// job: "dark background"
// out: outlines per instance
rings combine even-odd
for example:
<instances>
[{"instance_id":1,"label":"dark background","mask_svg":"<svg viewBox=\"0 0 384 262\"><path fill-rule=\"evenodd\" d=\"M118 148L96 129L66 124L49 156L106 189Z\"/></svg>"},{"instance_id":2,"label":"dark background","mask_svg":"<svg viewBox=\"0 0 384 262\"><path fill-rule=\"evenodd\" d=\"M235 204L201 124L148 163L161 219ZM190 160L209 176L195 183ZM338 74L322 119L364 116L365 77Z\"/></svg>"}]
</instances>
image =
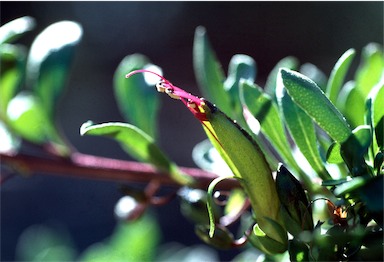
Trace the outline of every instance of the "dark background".
<instances>
[{"instance_id":1,"label":"dark background","mask_svg":"<svg viewBox=\"0 0 384 262\"><path fill-rule=\"evenodd\" d=\"M341 54L353 46L358 52L369 42L383 43L383 2L1 2L1 24L25 15L33 16L37 22L36 29L21 39L21 43L29 46L36 34L52 23L62 20L78 21L83 27L84 33L82 41L77 51L67 91L59 106L58 116L61 124L69 139L81 152L123 159L129 159L116 144L108 140L92 137L80 137L79 128L82 123L90 119L96 122L123 121L115 104L112 87L112 75L120 61L128 54L141 53L149 57L152 62L162 67L165 76L177 85L198 94L192 66L192 47L195 28L200 25L206 27L210 40L225 71L232 56L238 53L248 54L256 60L258 68L258 83L262 84L269 72L278 61L289 54L295 56L303 63L308 62L315 63L327 76ZM76 247L80 250L110 235L115 225L113 206L120 196L115 183L46 176L42 175L27 179L17 177L1 186L1 260L13 260L17 239L24 229L31 225L55 221L67 228L74 240ZM160 142L162 147L174 161L183 166L194 166L190 156L193 145L204 139L203 131L196 120L178 104L163 97L159 126L161 135ZM164 242L175 241L189 245L197 242L192 226L178 213L177 202L154 210L160 221ZM222 252L221 259L230 259L233 253Z\"/></svg>"}]
</instances>

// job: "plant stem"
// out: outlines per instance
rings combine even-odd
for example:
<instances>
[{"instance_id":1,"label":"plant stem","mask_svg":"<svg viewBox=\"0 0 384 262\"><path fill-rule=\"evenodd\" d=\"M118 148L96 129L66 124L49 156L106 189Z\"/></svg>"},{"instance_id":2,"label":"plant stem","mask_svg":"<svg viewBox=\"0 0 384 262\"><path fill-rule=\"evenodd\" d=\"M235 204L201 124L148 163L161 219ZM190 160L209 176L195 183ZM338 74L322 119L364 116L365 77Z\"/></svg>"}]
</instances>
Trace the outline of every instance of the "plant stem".
<instances>
[{"instance_id":1,"label":"plant stem","mask_svg":"<svg viewBox=\"0 0 384 262\"><path fill-rule=\"evenodd\" d=\"M153 181L158 181L161 185L165 186L182 187L167 174L160 172L150 165L142 163L131 161L120 160L84 154L75 152L69 158L61 157L50 158L30 155L20 153L14 154L0 153L1 166L6 165L14 168L17 172L28 175L40 174L49 175L56 175L97 180L114 181L118 182L143 183L147 184ZM217 177L217 175L200 169L194 168L181 167L180 169L188 175L194 178L196 182L194 187L203 189L207 189L211 181ZM224 190L228 190L239 186L239 183L233 179L231 180L225 180L218 185L218 189Z\"/></svg>"}]
</instances>

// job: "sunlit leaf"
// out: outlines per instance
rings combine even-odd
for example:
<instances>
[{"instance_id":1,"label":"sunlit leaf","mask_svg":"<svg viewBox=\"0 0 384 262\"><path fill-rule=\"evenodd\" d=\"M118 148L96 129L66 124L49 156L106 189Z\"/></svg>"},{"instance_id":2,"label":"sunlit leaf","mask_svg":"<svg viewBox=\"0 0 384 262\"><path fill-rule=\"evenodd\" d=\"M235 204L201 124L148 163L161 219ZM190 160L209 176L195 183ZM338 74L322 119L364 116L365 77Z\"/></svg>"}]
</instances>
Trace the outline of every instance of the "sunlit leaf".
<instances>
[{"instance_id":1,"label":"sunlit leaf","mask_svg":"<svg viewBox=\"0 0 384 262\"><path fill-rule=\"evenodd\" d=\"M384 76L384 57L382 47L381 45L374 43L370 43L363 48L362 52L360 65L356 71L355 78L357 88L358 88L365 97L370 91Z\"/></svg>"},{"instance_id":2,"label":"sunlit leaf","mask_svg":"<svg viewBox=\"0 0 384 262\"><path fill-rule=\"evenodd\" d=\"M149 163L162 171L171 175L174 179L182 184L188 184L192 182L190 177L182 173L173 162L170 161L160 148L156 145L154 140L147 134L135 126L124 123L113 123L93 124L90 120L81 126L80 133L82 135L88 135L105 136L116 140L127 153L137 160Z\"/></svg>"},{"instance_id":3,"label":"sunlit leaf","mask_svg":"<svg viewBox=\"0 0 384 262\"><path fill-rule=\"evenodd\" d=\"M225 215L232 214L238 214L242 208L244 204L246 197L246 196L243 190L241 189L233 189L231 192L231 193L225 206L224 213Z\"/></svg>"},{"instance_id":4,"label":"sunlit leaf","mask_svg":"<svg viewBox=\"0 0 384 262\"><path fill-rule=\"evenodd\" d=\"M7 115L8 121L13 131L14 131L23 138L32 142L40 144L45 142L51 138L55 138L57 135L55 130L51 122L48 117L46 112L41 104L39 99L27 92L22 92L15 96L9 103L7 109Z\"/></svg>"},{"instance_id":5,"label":"sunlit leaf","mask_svg":"<svg viewBox=\"0 0 384 262\"><path fill-rule=\"evenodd\" d=\"M47 111L49 116L53 116L55 107L58 99L62 93L64 87L68 79L70 65L74 52L75 47L79 42L82 36L82 27L77 23L69 21L62 21L50 25L37 36L31 46L27 63L27 83L34 91L41 101L43 108Z\"/></svg>"},{"instance_id":6,"label":"sunlit leaf","mask_svg":"<svg viewBox=\"0 0 384 262\"><path fill-rule=\"evenodd\" d=\"M378 146L382 151L384 148L384 105L384 77L371 91L368 96L367 106L370 106L371 118L369 122L371 123L373 128L374 128L376 140Z\"/></svg>"},{"instance_id":7,"label":"sunlit leaf","mask_svg":"<svg viewBox=\"0 0 384 262\"><path fill-rule=\"evenodd\" d=\"M282 69L280 71L283 83L293 101L307 113L323 130L327 132L330 137L336 141L341 142L345 141L351 135L351 129L343 116L313 81L298 73L290 70Z\"/></svg>"},{"instance_id":8,"label":"sunlit leaf","mask_svg":"<svg viewBox=\"0 0 384 262\"><path fill-rule=\"evenodd\" d=\"M277 76L278 75L280 68L287 68L293 70L297 69L299 62L296 57L288 56L279 61L272 70L269 74L267 78L264 90L271 98L275 98L276 92L275 93Z\"/></svg>"},{"instance_id":9,"label":"sunlit leaf","mask_svg":"<svg viewBox=\"0 0 384 262\"><path fill-rule=\"evenodd\" d=\"M242 107L239 96L239 90L240 80L247 80L254 83L256 76L256 62L250 56L238 54L233 56L229 64L228 75L227 79L224 83L224 88L229 94L231 102L232 114L229 115L230 117L239 121L239 125L243 125L243 120Z\"/></svg>"},{"instance_id":10,"label":"sunlit leaf","mask_svg":"<svg viewBox=\"0 0 384 262\"><path fill-rule=\"evenodd\" d=\"M7 44L2 44L0 47L0 55L1 63L0 70L1 74L0 83L0 115L5 116L7 106L9 102L16 94L20 89L21 84L24 77L25 69L24 71L25 66L26 52L25 48L19 46Z\"/></svg>"},{"instance_id":11,"label":"sunlit leaf","mask_svg":"<svg viewBox=\"0 0 384 262\"><path fill-rule=\"evenodd\" d=\"M353 81L351 81L346 83L341 91L337 100L337 105L339 109L343 114L346 118L349 124L353 127L364 124L365 106L365 100L364 96ZM350 109L353 108L353 110Z\"/></svg>"},{"instance_id":12,"label":"sunlit leaf","mask_svg":"<svg viewBox=\"0 0 384 262\"><path fill-rule=\"evenodd\" d=\"M355 50L353 49L349 49L342 55L336 63L332 71L328 80L326 91L326 93L329 99L332 103L335 103L338 95L343 84L346 75L353 59L355 55Z\"/></svg>"},{"instance_id":13,"label":"sunlit leaf","mask_svg":"<svg viewBox=\"0 0 384 262\"><path fill-rule=\"evenodd\" d=\"M5 24L0 27L0 44L7 43L14 41L26 32L33 30L35 26L35 21L32 17L26 16L25 16L13 20Z\"/></svg>"},{"instance_id":14,"label":"sunlit leaf","mask_svg":"<svg viewBox=\"0 0 384 262\"><path fill-rule=\"evenodd\" d=\"M292 155L290 146L286 138L286 134L284 130L277 106L272 100L270 96L264 93L261 88L249 81L242 81L240 87L240 96L242 103L252 115L260 124L262 133L264 134L280 155L281 158L289 165L298 170L299 169Z\"/></svg>"},{"instance_id":15,"label":"sunlit leaf","mask_svg":"<svg viewBox=\"0 0 384 262\"><path fill-rule=\"evenodd\" d=\"M208 39L206 31L204 27L196 27L193 50L193 62L196 79L202 92L205 97L217 105L224 112L230 115L232 111L231 106L230 97L224 88L224 84L225 76L222 67L215 54Z\"/></svg>"},{"instance_id":16,"label":"sunlit leaf","mask_svg":"<svg viewBox=\"0 0 384 262\"><path fill-rule=\"evenodd\" d=\"M4 123L0 121L0 138L1 136L0 143L0 152L3 153L9 153L15 151L19 148L20 144L20 139L13 134L11 132Z\"/></svg>"},{"instance_id":17,"label":"sunlit leaf","mask_svg":"<svg viewBox=\"0 0 384 262\"><path fill-rule=\"evenodd\" d=\"M310 79L311 79L321 88L324 93L326 88L327 82L327 76L316 66L310 63L304 63L300 68L300 73L306 76Z\"/></svg>"},{"instance_id":18,"label":"sunlit leaf","mask_svg":"<svg viewBox=\"0 0 384 262\"><path fill-rule=\"evenodd\" d=\"M341 155L341 144L337 142L333 142L329 148L327 152L326 159L328 163L337 164L343 163L344 161Z\"/></svg>"},{"instance_id":19,"label":"sunlit leaf","mask_svg":"<svg viewBox=\"0 0 384 262\"><path fill-rule=\"evenodd\" d=\"M280 80L276 89L276 96L282 113L284 117L285 122L293 139L300 150L311 166L322 179L329 179L330 176L324 166L324 163L320 155L318 148L317 139L314 125L311 118L299 107L295 104L287 93L286 89L284 88L280 78Z\"/></svg>"},{"instance_id":20,"label":"sunlit leaf","mask_svg":"<svg viewBox=\"0 0 384 262\"><path fill-rule=\"evenodd\" d=\"M150 74L137 74L132 76L127 79L125 75L132 71L144 68L162 74L161 69L155 65L151 64L148 58L139 54L133 54L125 57L118 66L114 75L114 87L115 97L120 110L126 120L138 127L151 136L155 138L157 137L157 115L160 103L159 101L158 92L154 91L156 83L159 81L159 77L154 77Z\"/></svg>"}]
</instances>

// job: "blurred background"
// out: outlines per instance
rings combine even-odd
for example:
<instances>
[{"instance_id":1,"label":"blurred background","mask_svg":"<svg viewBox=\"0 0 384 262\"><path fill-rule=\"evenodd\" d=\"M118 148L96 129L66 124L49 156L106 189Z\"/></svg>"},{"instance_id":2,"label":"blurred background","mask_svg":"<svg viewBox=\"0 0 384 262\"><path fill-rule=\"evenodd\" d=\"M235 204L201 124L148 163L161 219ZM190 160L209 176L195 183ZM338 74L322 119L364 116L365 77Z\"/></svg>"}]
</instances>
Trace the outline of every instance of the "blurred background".
<instances>
[{"instance_id":1,"label":"blurred background","mask_svg":"<svg viewBox=\"0 0 384 262\"><path fill-rule=\"evenodd\" d=\"M194 33L197 25L206 27L210 41L225 72L232 56L241 53L252 56L257 62L257 82L262 85L270 71L279 60L290 55L297 57L301 63L311 62L316 65L328 76L335 62L348 48L355 48L359 53L362 47L371 42L383 43L383 1L373 2L1 2L1 24L25 15L35 17L37 24L36 29L20 39L20 43L29 47L35 36L51 23L63 20L71 20L80 23L83 28L83 37L76 54L66 92L59 106L58 118L67 137L80 152L122 159L130 159L113 141L95 137L79 137L80 125L89 119L95 122L123 121L115 103L112 87L112 77L117 66L126 55L140 53L146 55L155 64L162 68L165 76L178 86L199 95L193 71L192 54ZM1 260L14 260L19 237L29 226L37 224L55 224L67 232L76 248L80 252L92 244L110 236L117 224L112 209L121 195L115 183L38 175L27 179L18 176L1 186ZM193 146L205 138L199 123L178 104L163 96L159 122L161 148L178 164L184 166L194 166L191 156ZM200 243L193 231L193 225L183 218L178 209L177 200L168 205L151 210L159 222L163 243L174 242L191 245ZM220 252L220 259L228 260L236 255L236 251ZM359 62L355 59L355 68Z\"/></svg>"}]
</instances>

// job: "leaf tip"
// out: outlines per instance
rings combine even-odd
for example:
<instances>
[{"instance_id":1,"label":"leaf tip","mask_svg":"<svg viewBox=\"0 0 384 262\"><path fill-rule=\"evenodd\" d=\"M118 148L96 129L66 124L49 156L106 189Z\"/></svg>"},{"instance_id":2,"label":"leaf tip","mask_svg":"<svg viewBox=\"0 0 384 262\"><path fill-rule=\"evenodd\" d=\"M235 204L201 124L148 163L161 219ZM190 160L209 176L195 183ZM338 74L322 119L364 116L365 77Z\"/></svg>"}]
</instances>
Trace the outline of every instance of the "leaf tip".
<instances>
[{"instance_id":1,"label":"leaf tip","mask_svg":"<svg viewBox=\"0 0 384 262\"><path fill-rule=\"evenodd\" d=\"M82 124L80 128L80 135L83 136L86 134L89 129L89 127L91 127L94 123L92 121L88 120L88 121Z\"/></svg>"}]
</instances>

